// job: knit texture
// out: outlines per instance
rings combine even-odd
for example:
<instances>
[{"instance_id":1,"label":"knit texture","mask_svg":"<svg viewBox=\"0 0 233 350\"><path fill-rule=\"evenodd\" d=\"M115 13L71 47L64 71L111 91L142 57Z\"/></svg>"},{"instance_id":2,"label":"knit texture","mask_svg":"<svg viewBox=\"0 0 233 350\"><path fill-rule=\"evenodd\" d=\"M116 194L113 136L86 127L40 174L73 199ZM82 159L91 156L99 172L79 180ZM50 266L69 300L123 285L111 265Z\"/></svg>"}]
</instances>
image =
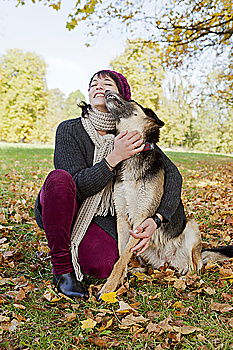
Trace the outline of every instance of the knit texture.
<instances>
[{"instance_id":1,"label":"knit texture","mask_svg":"<svg viewBox=\"0 0 233 350\"><path fill-rule=\"evenodd\" d=\"M103 159L93 165L94 153L94 144L83 127L80 118L78 118L64 121L57 127L54 157L54 165L56 169L64 169L72 175L77 187L77 200L80 204L87 198L94 195L100 191L113 179L115 175L109 168ZM176 212L182 210L181 195L182 178L176 166L171 161L156 144L155 148L161 155L161 159L163 163L165 174L164 193L161 202L157 211L168 221L172 220L176 216ZM116 229L115 221L113 217L109 215L105 217L104 216L94 217L93 220L97 223L107 232L113 236ZM35 214L38 225L43 228L40 206L38 196L35 205Z\"/></svg>"},{"instance_id":2,"label":"knit texture","mask_svg":"<svg viewBox=\"0 0 233 350\"><path fill-rule=\"evenodd\" d=\"M131 98L131 90L127 80L125 76L122 75L122 74L115 71L110 70L106 70L106 72L110 72L114 74L118 79L120 83L122 90L123 96L125 99L126 100L130 100Z\"/></svg>"},{"instance_id":3,"label":"knit texture","mask_svg":"<svg viewBox=\"0 0 233 350\"><path fill-rule=\"evenodd\" d=\"M81 281L84 278L78 261L78 248L92 220L94 215L106 216L110 211L113 216L114 214L114 207L112 195L113 191L112 181L110 181L103 189L94 195L85 199L80 208L77 215L71 236L71 248L72 260L77 279ZM108 113L102 113L93 111L84 118L81 118L82 125L95 145L95 150L94 154L93 165L100 161L104 158L112 151L114 143L114 134L108 134L101 136L96 130L97 124L108 130L111 129L115 129L115 123L108 117L110 117Z\"/></svg>"},{"instance_id":4,"label":"knit texture","mask_svg":"<svg viewBox=\"0 0 233 350\"><path fill-rule=\"evenodd\" d=\"M125 100L130 100L131 98L131 92L130 85L129 85L127 80L125 76L122 75L122 74L115 71L109 70L103 70L96 72L92 77L90 81L91 82L94 77L99 74L104 73L109 73L113 74L119 83L122 91L122 95ZM90 88L90 85L89 86Z\"/></svg>"}]
</instances>

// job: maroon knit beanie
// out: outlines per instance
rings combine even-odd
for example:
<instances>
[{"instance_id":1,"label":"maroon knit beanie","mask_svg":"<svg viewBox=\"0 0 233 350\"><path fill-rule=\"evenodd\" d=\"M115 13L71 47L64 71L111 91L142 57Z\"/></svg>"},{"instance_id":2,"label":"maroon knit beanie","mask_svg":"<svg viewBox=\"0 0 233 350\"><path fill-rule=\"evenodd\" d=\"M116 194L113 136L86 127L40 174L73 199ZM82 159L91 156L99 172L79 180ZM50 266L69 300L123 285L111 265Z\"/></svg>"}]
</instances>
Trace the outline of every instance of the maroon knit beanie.
<instances>
[{"instance_id":1,"label":"maroon knit beanie","mask_svg":"<svg viewBox=\"0 0 233 350\"><path fill-rule=\"evenodd\" d=\"M95 76L103 75L105 74L110 76L116 83L121 94L125 99L126 100L130 100L131 98L131 90L127 80L122 74L115 71L109 70L103 70L96 72L92 77L89 84L89 88L94 77Z\"/></svg>"}]
</instances>

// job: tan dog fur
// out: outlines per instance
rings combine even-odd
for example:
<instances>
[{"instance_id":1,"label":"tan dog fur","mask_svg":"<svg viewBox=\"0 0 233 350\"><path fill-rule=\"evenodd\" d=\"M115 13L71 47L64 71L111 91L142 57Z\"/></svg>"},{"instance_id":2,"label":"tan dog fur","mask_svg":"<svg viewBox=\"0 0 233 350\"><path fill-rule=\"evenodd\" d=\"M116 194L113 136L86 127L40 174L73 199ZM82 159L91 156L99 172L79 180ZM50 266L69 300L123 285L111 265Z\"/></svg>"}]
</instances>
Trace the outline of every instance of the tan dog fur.
<instances>
[{"instance_id":1,"label":"tan dog fur","mask_svg":"<svg viewBox=\"0 0 233 350\"><path fill-rule=\"evenodd\" d=\"M113 270L107 281L101 290L100 295L114 291L119 285L123 283L126 273L128 264L132 256L131 250L139 241L129 234L129 230L134 230L146 219L154 215L163 195L164 173L162 169L147 183L142 180L132 181L132 173L137 172L138 174L143 173L143 164L138 162L137 157L134 156L123 162L119 174L116 175L121 177L122 182L116 182L114 190L114 200L117 218L118 244L120 257L114 266ZM183 274L187 273L190 269L198 270L202 267L201 250L201 236L197 225L193 220L188 222L184 230L178 237L172 238L167 238L163 231L162 227L155 231L151 239L150 244L146 251L140 255L144 261L153 267L158 268L166 263L178 270L179 273ZM135 108L136 112L132 117L125 119L123 117L118 125L118 132L125 130L137 130L145 137L147 130L152 127L153 121L148 121L143 110L135 103Z\"/></svg>"}]
</instances>

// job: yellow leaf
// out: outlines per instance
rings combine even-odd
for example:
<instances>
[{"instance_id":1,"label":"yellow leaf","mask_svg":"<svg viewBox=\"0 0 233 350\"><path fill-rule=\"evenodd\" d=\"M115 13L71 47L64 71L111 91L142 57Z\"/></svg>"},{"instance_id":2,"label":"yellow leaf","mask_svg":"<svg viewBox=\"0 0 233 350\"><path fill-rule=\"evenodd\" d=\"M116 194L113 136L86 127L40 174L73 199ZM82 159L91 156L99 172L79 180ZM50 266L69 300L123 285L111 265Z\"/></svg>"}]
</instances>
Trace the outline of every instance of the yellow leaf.
<instances>
[{"instance_id":1,"label":"yellow leaf","mask_svg":"<svg viewBox=\"0 0 233 350\"><path fill-rule=\"evenodd\" d=\"M176 301L172 306L172 307L177 308L183 308L184 306L182 302L183 301Z\"/></svg>"},{"instance_id":2,"label":"yellow leaf","mask_svg":"<svg viewBox=\"0 0 233 350\"><path fill-rule=\"evenodd\" d=\"M132 274L137 277L138 280L143 280L141 281L146 280L151 280L151 278L145 274L140 272L135 272L137 273Z\"/></svg>"},{"instance_id":3,"label":"yellow leaf","mask_svg":"<svg viewBox=\"0 0 233 350\"><path fill-rule=\"evenodd\" d=\"M113 303L118 302L117 298L116 297L117 293L115 292L110 292L108 293L104 293L101 297L102 300L108 303Z\"/></svg>"},{"instance_id":4,"label":"yellow leaf","mask_svg":"<svg viewBox=\"0 0 233 350\"><path fill-rule=\"evenodd\" d=\"M97 323L96 321L90 318L87 319L83 321L81 321L82 327L81 325L81 329L85 330L86 329L91 329L95 327Z\"/></svg>"}]
</instances>

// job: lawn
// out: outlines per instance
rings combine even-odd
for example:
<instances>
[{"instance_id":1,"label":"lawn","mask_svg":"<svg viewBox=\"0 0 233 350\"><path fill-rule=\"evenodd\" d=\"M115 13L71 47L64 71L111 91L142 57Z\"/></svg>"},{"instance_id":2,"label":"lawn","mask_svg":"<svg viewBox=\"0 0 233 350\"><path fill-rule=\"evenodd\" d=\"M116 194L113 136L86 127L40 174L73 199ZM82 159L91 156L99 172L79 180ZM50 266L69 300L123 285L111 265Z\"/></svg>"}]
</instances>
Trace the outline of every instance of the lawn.
<instances>
[{"instance_id":1,"label":"lawn","mask_svg":"<svg viewBox=\"0 0 233 350\"><path fill-rule=\"evenodd\" d=\"M227 350L233 347L233 294L232 290L233 276L232 261L208 264L200 274L191 273L183 277L178 276L173 270L166 268L155 270L149 268L147 274L130 275L124 286L118 290L116 297L112 296L109 301L97 301L95 296L103 280L92 280L89 288L91 296L87 302L79 300L74 301L57 294L51 285L51 271L48 250L44 233L37 227L33 217L33 207L35 198L46 175L53 167L52 158L53 148L29 147L9 147L5 146L0 148L1 206L0 270L1 304L0 325L0 348L5 349L60 349L64 350L79 349L98 349L102 348L115 349L223 349ZM204 246L213 246L232 243L233 223L233 196L232 177L233 157L204 154L177 152L167 152L168 156L177 164L183 176L183 189L182 196L187 215L196 219L200 227Z\"/></svg>"}]
</instances>

